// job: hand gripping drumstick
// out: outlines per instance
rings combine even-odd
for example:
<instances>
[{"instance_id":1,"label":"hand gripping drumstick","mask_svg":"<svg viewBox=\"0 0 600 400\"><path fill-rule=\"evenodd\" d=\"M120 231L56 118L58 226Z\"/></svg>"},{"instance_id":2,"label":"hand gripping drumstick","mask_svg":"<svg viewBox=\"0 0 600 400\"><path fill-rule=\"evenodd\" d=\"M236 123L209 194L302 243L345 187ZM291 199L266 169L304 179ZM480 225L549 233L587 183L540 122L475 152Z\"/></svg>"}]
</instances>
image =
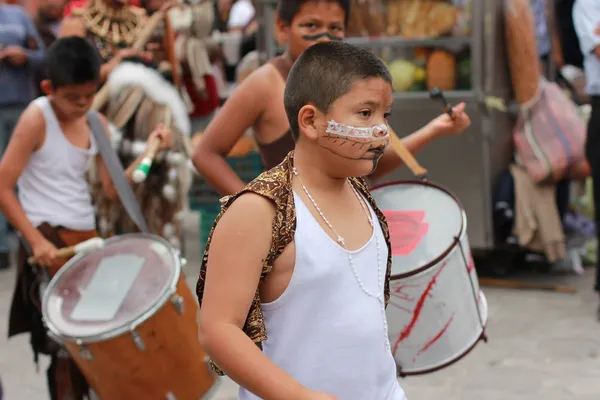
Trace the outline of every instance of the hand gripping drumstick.
<instances>
[{"instance_id":1,"label":"hand gripping drumstick","mask_svg":"<svg viewBox=\"0 0 600 400\"><path fill-rule=\"evenodd\" d=\"M134 183L140 183L144 181L147 177L150 169L152 165L162 141L162 140L159 136L149 143L147 151L145 156L140 163L133 172L132 177ZM167 106L165 113L165 120L164 125L167 127L171 125L171 113L169 108Z\"/></svg>"},{"instance_id":2,"label":"hand gripping drumstick","mask_svg":"<svg viewBox=\"0 0 600 400\"><path fill-rule=\"evenodd\" d=\"M439 88L435 87L430 90L430 98L435 102L439 103L442 107L443 111L448 114L451 118L454 118L453 110L452 107L447 101L443 93Z\"/></svg>"},{"instance_id":3,"label":"hand gripping drumstick","mask_svg":"<svg viewBox=\"0 0 600 400\"><path fill-rule=\"evenodd\" d=\"M133 49L138 50L142 50L146 44L151 38L154 31L159 25L163 19L165 15L163 11L157 11L149 18L139 36L132 46ZM109 93L107 84L104 84L95 96L92 105L92 109L96 111L100 110L105 105L108 100Z\"/></svg>"},{"instance_id":4,"label":"hand gripping drumstick","mask_svg":"<svg viewBox=\"0 0 600 400\"><path fill-rule=\"evenodd\" d=\"M102 238L96 237L80 243L76 245L63 248L57 250L56 256L60 258L65 258L70 257L76 254L83 253L88 253L100 249L104 247L104 241ZM30 256L26 261L30 264L36 264L37 260L34 256Z\"/></svg>"}]
</instances>

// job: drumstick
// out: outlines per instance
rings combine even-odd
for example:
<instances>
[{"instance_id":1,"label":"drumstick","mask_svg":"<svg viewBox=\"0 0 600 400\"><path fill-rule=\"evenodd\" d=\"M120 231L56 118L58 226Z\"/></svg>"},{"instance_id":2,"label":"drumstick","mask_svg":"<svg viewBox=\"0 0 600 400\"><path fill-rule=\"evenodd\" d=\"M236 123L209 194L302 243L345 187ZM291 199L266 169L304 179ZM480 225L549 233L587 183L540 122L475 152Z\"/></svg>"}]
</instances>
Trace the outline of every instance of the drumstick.
<instances>
[{"instance_id":1,"label":"drumstick","mask_svg":"<svg viewBox=\"0 0 600 400\"><path fill-rule=\"evenodd\" d=\"M70 257L76 254L82 253L86 253L94 251L100 249L104 247L104 239L96 237L80 243L76 245L63 248L57 250L56 256L60 258L65 258ZM30 256L26 261L30 264L36 264L37 260L34 256Z\"/></svg>"},{"instance_id":2,"label":"drumstick","mask_svg":"<svg viewBox=\"0 0 600 400\"><path fill-rule=\"evenodd\" d=\"M422 167L406 147L401 140L394 131L390 127L390 144L397 155L401 158L404 163L418 179L425 179L427 175L427 170Z\"/></svg>"},{"instance_id":3,"label":"drumstick","mask_svg":"<svg viewBox=\"0 0 600 400\"><path fill-rule=\"evenodd\" d=\"M439 88L435 87L430 90L430 98L435 102L439 103L442 107L443 111L448 114L451 118L454 118L452 106L448 103L444 95L444 94Z\"/></svg>"},{"instance_id":4,"label":"drumstick","mask_svg":"<svg viewBox=\"0 0 600 400\"><path fill-rule=\"evenodd\" d=\"M509 288L514 289L523 289L536 290L551 291L561 293L576 293L576 289L570 286L558 286L549 284L535 283L522 282L513 280L504 280L492 278L479 278L479 281L482 286L495 287Z\"/></svg>"},{"instance_id":5,"label":"drumstick","mask_svg":"<svg viewBox=\"0 0 600 400\"><path fill-rule=\"evenodd\" d=\"M149 18L139 36L132 46L133 49L138 50L142 50L147 42L151 38L154 31L158 26L164 17L164 12L160 11L157 11ZM105 83L97 93L94 98L92 105L92 109L96 111L100 110L105 105L108 100L109 93L108 92L108 87Z\"/></svg>"},{"instance_id":6,"label":"drumstick","mask_svg":"<svg viewBox=\"0 0 600 400\"><path fill-rule=\"evenodd\" d=\"M147 151L145 156L140 163L133 172L132 177L134 183L140 183L144 181L147 177L150 169L152 165L162 141L161 137L157 137L149 143ZM164 125L168 127L171 125L171 113L169 108L167 107L165 111L165 120Z\"/></svg>"}]
</instances>

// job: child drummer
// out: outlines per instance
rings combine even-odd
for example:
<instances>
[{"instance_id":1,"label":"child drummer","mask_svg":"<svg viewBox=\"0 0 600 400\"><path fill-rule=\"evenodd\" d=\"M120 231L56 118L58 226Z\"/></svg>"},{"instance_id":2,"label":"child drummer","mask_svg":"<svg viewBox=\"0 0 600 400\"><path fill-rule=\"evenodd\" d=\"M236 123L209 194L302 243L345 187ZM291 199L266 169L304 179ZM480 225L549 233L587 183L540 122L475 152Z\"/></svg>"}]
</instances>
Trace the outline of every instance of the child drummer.
<instances>
[{"instance_id":1,"label":"child drummer","mask_svg":"<svg viewBox=\"0 0 600 400\"><path fill-rule=\"evenodd\" d=\"M54 42L47 55L48 80L42 81L42 89L48 96L38 98L29 105L19 120L7 149L0 163L0 209L31 247L39 265L57 270L66 260L56 259L57 245L70 246L96 236L94 211L86 179L88 160L95 160L106 193L116 199L117 194L88 125L86 115L89 111L100 80L101 61L96 49L85 38L69 37ZM38 284L30 266L26 262L25 250L21 247L17 283L11 311L9 336L30 331L36 359L39 352L51 353L52 361L48 374L49 386L53 398L82 398L84 389L76 387L77 374L70 376L69 386L60 385L64 380L59 373L66 370L59 365L62 361L54 350L50 352L39 311L34 304L39 304L39 298L31 299L30 293L38 293L31 287ZM170 147L172 140L171 131L159 127L147 140L161 138L161 150ZM140 156L126 171L128 178L144 156ZM14 186L18 187L18 199L14 192ZM108 135L108 126L104 119L105 129Z\"/></svg>"},{"instance_id":2,"label":"child drummer","mask_svg":"<svg viewBox=\"0 0 600 400\"><path fill-rule=\"evenodd\" d=\"M332 40L337 41L343 40L350 11L350 0L279 0L278 11L278 28L287 43L287 50L283 55L276 57L247 77L232 94L207 128L200 143L195 150L193 161L196 168L221 195L230 195L242 189L244 184L227 163L225 157L248 129L252 128L265 168L269 169L278 164L295 147L283 106L283 94L287 75L293 63L305 49L316 43ZM413 153L419 150L436 138L461 133L470 126L470 120L465 111L465 104L461 103L453 109L454 119L445 114L440 115L423 128L403 139L405 146ZM377 170L371 177L377 179L395 170L403 163L391 148L386 150Z\"/></svg>"},{"instance_id":3,"label":"child drummer","mask_svg":"<svg viewBox=\"0 0 600 400\"><path fill-rule=\"evenodd\" d=\"M328 399L359 400L370 399L403 400L405 396L396 378L396 367L390 348L385 308L389 298L389 282L391 263L388 228L363 179L375 169L389 141L388 115L392 106L392 88L390 73L378 58L366 50L336 41L313 45L300 55L290 72L284 94L285 109L296 146L281 164L261 175L240 193L227 199L208 242L198 283L200 340L216 365L241 385L239 399Z\"/></svg>"}]
</instances>

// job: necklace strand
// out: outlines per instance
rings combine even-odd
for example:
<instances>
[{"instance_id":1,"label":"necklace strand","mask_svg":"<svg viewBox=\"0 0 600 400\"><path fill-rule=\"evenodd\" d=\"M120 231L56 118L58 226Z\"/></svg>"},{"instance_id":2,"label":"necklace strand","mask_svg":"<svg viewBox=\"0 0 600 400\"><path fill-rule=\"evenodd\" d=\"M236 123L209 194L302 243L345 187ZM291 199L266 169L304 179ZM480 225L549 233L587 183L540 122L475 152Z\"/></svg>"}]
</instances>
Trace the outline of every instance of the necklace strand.
<instances>
[{"instance_id":1,"label":"necklace strand","mask_svg":"<svg viewBox=\"0 0 600 400\"><path fill-rule=\"evenodd\" d=\"M368 290L361 279L355 266L352 254L348 248L343 237L337 233L310 193L300 177L296 168L294 166L293 172L301 185L304 192L321 218L337 238L337 242L346 250L351 271L361 291L369 297L377 299L381 308L383 324L383 332L387 351L391 349L389 339L387 334L388 330L388 326L385 311L385 305L381 275L381 251L379 239L375 229L375 225L370 211L355 187L347 180L361 207L365 213L372 228L375 239L377 258L377 294L374 294Z\"/></svg>"}]
</instances>

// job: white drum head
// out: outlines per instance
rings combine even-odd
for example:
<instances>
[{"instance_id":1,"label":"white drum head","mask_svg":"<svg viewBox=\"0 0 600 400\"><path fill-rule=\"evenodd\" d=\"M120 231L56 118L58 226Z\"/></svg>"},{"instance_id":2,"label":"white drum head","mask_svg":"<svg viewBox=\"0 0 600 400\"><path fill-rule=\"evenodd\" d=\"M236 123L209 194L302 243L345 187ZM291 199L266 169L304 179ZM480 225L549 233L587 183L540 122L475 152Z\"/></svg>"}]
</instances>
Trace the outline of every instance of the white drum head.
<instances>
[{"instance_id":1,"label":"white drum head","mask_svg":"<svg viewBox=\"0 0 600 400\"><path fill-rule=\"evenodd\" d=\"M386 217L389 227L393 258L392 267L392 276L406 274L420 269L435 260L449 250L456 237L461 235L464 228L463 210L460 205L450 194L439 188L428 184L416 182L400 182L374 188L371 192L378 206Z\"/></svg>"},{"instance_id":2,"label":"white drum head","mask_svg":"<svg viewBox=\"0 0 600 400\"><path fill-rule=\"evenodd\" d=\"M62 267L52 280L45 294L42 309L44 319L51 332L65 340L88 342L102 341L120 334L131 329L151 316L163 303L180 277L180 261L166 241L158 237L140 234L133 234L114 237L106 241L104 249L87 255L75 257Z\"/></svg>"}]
</instances>

